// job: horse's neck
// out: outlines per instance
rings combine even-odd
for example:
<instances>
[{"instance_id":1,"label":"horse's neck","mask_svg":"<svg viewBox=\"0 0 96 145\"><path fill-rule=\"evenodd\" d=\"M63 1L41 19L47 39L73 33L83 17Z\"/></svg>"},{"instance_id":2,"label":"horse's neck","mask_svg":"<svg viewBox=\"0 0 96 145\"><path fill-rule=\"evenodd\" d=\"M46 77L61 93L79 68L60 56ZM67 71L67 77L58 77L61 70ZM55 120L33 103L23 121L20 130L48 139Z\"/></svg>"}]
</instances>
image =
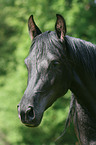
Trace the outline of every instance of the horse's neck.
<instances>
[{"instance_id":1,"label":"horse's neck","mask_svg":"<svg viewBox=\"0 0 96 145\"><path fill-rule=\"evenodd\" d=\"M82 75L77 72L74 71L73 74L74 75L72 85L71 83L71 88L70 88L71 90L75 95L78 101L81 105L86 107L93 116L95 115L96 117L96 84L95 79L94 79L89 76L87 75L89 74L84 74L82 71Z\"/></svg>"},{"instance_id":2,"label":"horse's neck","mask_svg":"<svg viewBox=\"0 0 96 145\"><path fill-rule=\"evenodd\" d=\"M73 70L73 80L71 84L70 89L75 95L76 105L75 107L74 120L76 126L75 127L78 133L78 135L81 141L81 144L86 145L96 144L96 127L95 123L96 119L96 74L95 76L96 69L95 64L96 66L96 47L92 45L87 43L82 41L82 46L79 42L81 41L77 40L79 41L74 44L74 42L72 38L66 37L66 45L68 49L67 50L67 57L69 60L70 65L72 70ZM86 49L86 44L88 44L90 48L91 54L90 52L86 50L88 47ZM82 49L84 45L85 48L85 50ZM78 45L81 46L77 49ZM90 141L94 140L94 142L92 142ZM88 55L85 54L88 52ZM91 45L92 47L92 49L91 50Z\"/></svg>"},{"instance_id":3,"label":"horse's neck","mask_svg":"<svg viewBox=\"0 0 96 145\"><path fill-rule=\"evenodd\" d=\"M95 145L96 143L96 126L94 118L91 117L87 109L83 107L78 103L76 99L75 100L75 110L73 118L74 122L75 129L79 140L80 140L81 144L85 145L89 144L88 145L94 144Z\"/></svg>"},{"instance_id":4,"label":"horse's neck","mask_svg":"<svg viewBox=\"0 0 96 145\"><path fill-rule=\"evenodd\" d=\"M96 53L95 51L96 49L94 51L95 54L93 55L93 52L91 57L91 54L90 55L92 60L90 61L95 63L92 63L92 68L89 68L89 67L91 64L88 59L88 63L87 60L88 56L83 56L83 53L79 53L83 51L83 50L81 51L79 47L77 50L76 46L73 45L74 44L74 42L71 47L71 43L73 42L69 42L70 46L67 44L68 45L67 48L68 46L67 53L67 57L68 57L71 68L73 71L73 79L70 89L75 95L77 99L80 103L81 104L89 109L89 110L92 114L96 116L96 80L95 71L96 67L95 66L96 58L94 56ZM85 49L89 49L87 48L85 47ZM94 57L93 59L92 56ZM93 47L92 48L93 50ZM94 62L93 60L94 59Z\"/></svg>"}]
</instances>

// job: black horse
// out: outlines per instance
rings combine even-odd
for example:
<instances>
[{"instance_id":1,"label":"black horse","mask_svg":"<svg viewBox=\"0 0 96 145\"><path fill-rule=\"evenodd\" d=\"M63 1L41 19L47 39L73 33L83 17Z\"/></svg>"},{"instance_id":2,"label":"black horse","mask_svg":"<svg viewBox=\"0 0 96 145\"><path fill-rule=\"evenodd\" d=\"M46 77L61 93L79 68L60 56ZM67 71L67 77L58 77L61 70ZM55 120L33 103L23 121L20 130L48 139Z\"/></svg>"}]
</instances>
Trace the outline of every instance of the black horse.
<instances>
[{"instance_id":1,"label":"black horse","mask_svg":"<svg viewBox=\"0 0 96 145\"><path fill-rule=\"evenodd\" d=\"M86 145L91 145L96 144L96 125L95 121L96 117L96 64L96 46L89 42L79 39L71 37L66 35L66 26L64 18L60 15L57 14L57 20L55 26L55 32L49 31L42 33L35 23L32 15L28 21L29 32L31 37L32 43L30 50L29 56L25 59L25 63L27 67L28 71L28 85L18 107L19 116L21 120L26 126L31 127L35 127L39 125L43 116L44 111L54 103L56 99L64 95L70 89L74 95L72 97L69 114L66 125L66 128L70 120L73 115L74 124L77 135L79 140L81 144Z\"/></svg>"}]
</instances>

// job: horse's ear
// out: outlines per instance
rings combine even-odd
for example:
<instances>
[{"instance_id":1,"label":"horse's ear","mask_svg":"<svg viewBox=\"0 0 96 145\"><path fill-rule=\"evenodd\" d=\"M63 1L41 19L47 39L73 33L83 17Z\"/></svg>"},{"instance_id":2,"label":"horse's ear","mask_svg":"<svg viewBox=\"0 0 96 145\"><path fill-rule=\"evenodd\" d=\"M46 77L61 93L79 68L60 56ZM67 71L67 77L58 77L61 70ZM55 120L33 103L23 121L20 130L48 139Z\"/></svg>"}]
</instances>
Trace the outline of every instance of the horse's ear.
<instances>
[{"instance_id":1,"label":"horse's ear","mask_svg":"<svg viewBox=\"0 0 96 145\"><path fill-rule=\"evenodd\" d=\"M62 40L60 41L64 41L64 37L66 33L66 24L64 19L61 15L57 14L56 13L57 20L55 25L55 29L58 37L60 37L58 38Z\"/></svg>"},{"instance_id":2,"label":"horse's ear","mask_svg":"<svg viewBox=\"0 0 96 145\"><path fill-rule=\"evenodd\" d=\"M34 37L35 38L37 35L41 34L41 31L40 30L35 23L33 17L33 15L31 15L28 20L28 25L29 33L32 41Z\"/></svg>"}]
</instances>

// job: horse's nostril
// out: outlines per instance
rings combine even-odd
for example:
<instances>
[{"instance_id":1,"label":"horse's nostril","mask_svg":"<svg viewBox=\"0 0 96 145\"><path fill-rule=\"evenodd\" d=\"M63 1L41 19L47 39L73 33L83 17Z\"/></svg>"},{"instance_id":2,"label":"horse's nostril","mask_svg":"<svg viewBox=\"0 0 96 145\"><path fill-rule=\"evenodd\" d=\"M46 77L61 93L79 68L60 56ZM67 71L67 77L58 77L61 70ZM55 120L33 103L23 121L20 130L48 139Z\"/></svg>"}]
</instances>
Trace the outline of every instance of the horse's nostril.
<instances>
[{"instance_id":1,"label":"horse's nostril","mask_svg":"<svg viewBox=\"0 0 96 145\"><path fill-rule=\"evenodd\" d=\"M31 121L34 120L35 116L35 114L34 110L32 106L29 106L26 112L26 114L27 120Z\"/></svg>"}]
</instances>

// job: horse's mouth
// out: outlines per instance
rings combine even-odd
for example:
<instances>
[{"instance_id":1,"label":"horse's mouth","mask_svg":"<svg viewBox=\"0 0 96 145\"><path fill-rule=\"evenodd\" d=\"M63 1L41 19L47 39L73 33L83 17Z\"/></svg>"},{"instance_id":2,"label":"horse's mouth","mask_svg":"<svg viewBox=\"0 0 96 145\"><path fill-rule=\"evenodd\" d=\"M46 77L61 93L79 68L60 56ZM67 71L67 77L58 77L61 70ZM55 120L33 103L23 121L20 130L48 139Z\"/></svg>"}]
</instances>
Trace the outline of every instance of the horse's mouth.
<instances>
[{"instance_id":1,"label":"horse's mouth","mask_svg":"<svg viewBox=\"0 0 96 145\"><path fill-rule=\"evenodd\" d=\"M27 125L25 124L26 127L31 127L29 128L36 127L38 126L36 125Z\"/></svg>"},{"instance_id":2,"label":"horse's mouth","mask_svg":"<svg viewBox=\"0 0 96 145\"><path fill-rule=\"evenodd\" d=\"M33 124L23 124L27 127L30 127L31 128L39 126L40 123L35 123Z\"/></svg>"},{"instance_id":3,"label":"horse's mouth","mask_svg":"<svg viewBox=\"0 0 96 145\"><path fill-rule=\"evenodd\" d=\"M42 115L41 118L36 118L32 121L28 120L27 119L24 123L21 119L21 121L26 127L30 127L30 128L39 126L41 122L42 118Z\"/></svg>"}]
</instances>

